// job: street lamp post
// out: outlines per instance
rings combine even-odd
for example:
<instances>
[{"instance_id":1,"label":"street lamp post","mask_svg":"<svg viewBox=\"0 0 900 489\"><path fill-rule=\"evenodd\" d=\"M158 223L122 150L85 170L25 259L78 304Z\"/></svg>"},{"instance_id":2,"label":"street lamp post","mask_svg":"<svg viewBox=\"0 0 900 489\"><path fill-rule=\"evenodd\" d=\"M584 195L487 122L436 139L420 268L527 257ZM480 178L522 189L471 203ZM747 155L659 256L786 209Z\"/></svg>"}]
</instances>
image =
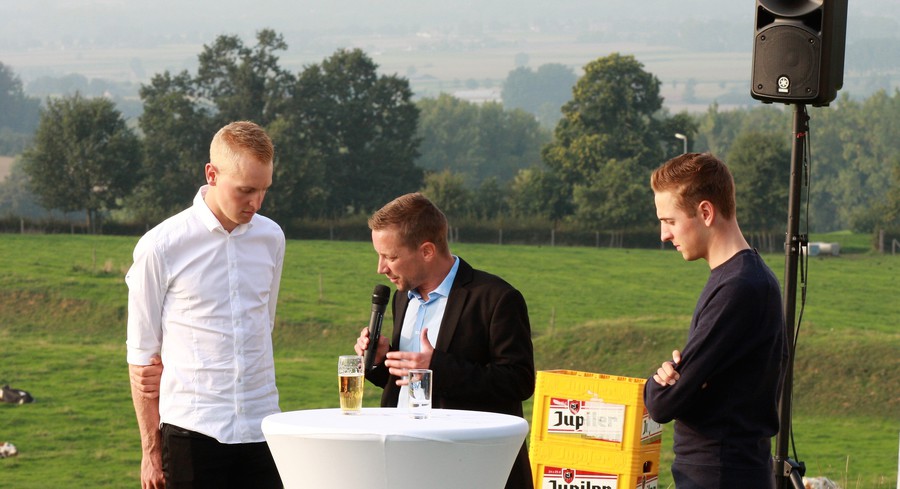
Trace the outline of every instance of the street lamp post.
<instances>
[{"instance_id":1,"label":"street lamp post","mask_svg":"<svg viewBox=\"0 0 900 489\"><path fill-rule=\"evenodd\" d=\"M688 151L688 137L685 135L680 133L676 133L674 137L683 141L683 153L687 153Z\"/></svg>"}]
</instances>

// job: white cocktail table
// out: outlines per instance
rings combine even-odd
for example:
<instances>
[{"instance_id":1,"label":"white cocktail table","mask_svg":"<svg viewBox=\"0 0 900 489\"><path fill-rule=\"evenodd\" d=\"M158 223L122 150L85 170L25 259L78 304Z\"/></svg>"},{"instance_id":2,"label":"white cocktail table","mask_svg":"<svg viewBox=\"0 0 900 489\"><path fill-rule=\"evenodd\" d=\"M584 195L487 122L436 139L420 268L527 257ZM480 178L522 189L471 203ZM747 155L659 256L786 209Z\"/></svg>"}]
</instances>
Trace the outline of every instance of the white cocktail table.
<instances>
[{"instance_id":1,"label":"white cocktail table","mask_svg":"<svg viewBox=\"0 0 900 489\"><path fill-rule=\"evenodd\" d=\"M522 418L508 415L473 411L434 409L429 419L411 419L405 410L394 408L364 408L359 415L343 415L339 409L303 410L280 413L268 416L262 421L262 428L286 489L308 489L330 487L380 489L418 489L503 488L513 463L528 431L528 423Z\"/></svg>"}]
</instances>

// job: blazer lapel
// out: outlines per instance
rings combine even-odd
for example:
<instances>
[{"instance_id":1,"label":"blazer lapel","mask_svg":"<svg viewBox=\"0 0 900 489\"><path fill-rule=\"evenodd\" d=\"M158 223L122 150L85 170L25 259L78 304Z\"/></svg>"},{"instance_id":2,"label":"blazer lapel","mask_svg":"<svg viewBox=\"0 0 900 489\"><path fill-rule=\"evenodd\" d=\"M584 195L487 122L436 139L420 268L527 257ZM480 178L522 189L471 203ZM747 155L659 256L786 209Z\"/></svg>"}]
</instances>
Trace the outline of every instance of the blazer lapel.
<instances>
[{"instance_id":1,"label":"blazer lapel","mask_svg":"<svg viewBox=\"0 0 900 489\"><path fill-rule=\"evenodd\" d=\"M449 351L450 344L460 320L461 315L469 293L469 289L465 286L472 281L473 275L473 268L460 258L460 262L456 277L452 286L447 302L442 320L440 329L436 343L433 347L442 351Z\"/></svg>"},{"instance_id":2,"label":"blazer lapel","mask_svg":"<svg viewBox=\"0 0 900 489\"><path fill-rule=\"evenodd\" d=\"M393 315L393 327L391 344L394 349L399 349L399 342L403 324L403 322L409 303L408 293L395 290L393 301L392 313Z\"/></svg>"}]
</instances>

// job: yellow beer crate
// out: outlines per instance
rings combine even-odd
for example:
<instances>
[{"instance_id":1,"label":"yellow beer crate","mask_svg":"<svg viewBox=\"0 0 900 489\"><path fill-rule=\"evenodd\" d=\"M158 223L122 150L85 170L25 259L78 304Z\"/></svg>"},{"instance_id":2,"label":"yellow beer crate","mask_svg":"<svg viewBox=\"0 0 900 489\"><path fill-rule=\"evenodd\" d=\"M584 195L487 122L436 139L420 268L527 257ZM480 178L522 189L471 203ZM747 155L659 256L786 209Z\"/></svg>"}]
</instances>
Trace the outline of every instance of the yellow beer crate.
<instances>
[{"instance_id":1,"label":"yellow beer crate","mask_svg":"<svg viewBox=\"0 0 900 489\"><path fill-rule=\"evenodd\" d=\"M530 444L532 446L549 443L618 451L629 451L647 448L659 449L663 426L650 419L643 402L643 379L567 370L537 371Z\"/></svg>"},{"instance_id":2,"label":"yellow beer crate","mask_svg":"<svg viewBox=\"0 0 900 489\"><path fill-rule=\"evenodd\" d=\"M659 460L660 450L652 447L630 451L618 451L601 448L578 447L574 445L557 445L544 443L529 448L535 489L658 489Z\"/></svg>"},{"instance_id":3,"label":"yellow beer crate","mask_svg":"<svg viewBox=\"0 0 900 489\"><path fill-rule=\"evenodd\" d=\"M534 489L659 489L659 472L629 472L619 473L593 469L583 469L567 464L537 463L534 472L535 480Z\"/></svg>"}]
</instances>

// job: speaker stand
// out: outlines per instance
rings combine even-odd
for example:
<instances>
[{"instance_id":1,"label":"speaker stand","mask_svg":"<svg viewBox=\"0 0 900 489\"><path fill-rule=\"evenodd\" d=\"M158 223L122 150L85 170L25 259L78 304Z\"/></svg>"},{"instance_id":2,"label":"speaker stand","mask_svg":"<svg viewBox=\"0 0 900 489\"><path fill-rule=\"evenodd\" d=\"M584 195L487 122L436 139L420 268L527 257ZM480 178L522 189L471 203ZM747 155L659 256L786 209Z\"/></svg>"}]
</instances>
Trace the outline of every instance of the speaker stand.
<instances>
[{"instance_id":1,"label":"speaker stand","mask_svg":"<svg viewBox=\"0 0 900 489\"><path fill-rule=\"evenodd\" d=\"M792 407L793 367L796 349L795 338L795 321L798 265L802 249L807 246L808 236L799 234L800 218L800 203L802 199L802 191L804 171L805 151L809 128L809 117L804 104L796 104L794 108L788 218L785 245L785 269L783 299L784 320L788 354L781 397L778 407L780 419L780 429L776 439L776 447L774 459L775 485L776 489L803 489L802 477L805 473L805 465L788 458L788 446L791 440L792 427L791 423Z\"/></svg>"}]
</instances>

